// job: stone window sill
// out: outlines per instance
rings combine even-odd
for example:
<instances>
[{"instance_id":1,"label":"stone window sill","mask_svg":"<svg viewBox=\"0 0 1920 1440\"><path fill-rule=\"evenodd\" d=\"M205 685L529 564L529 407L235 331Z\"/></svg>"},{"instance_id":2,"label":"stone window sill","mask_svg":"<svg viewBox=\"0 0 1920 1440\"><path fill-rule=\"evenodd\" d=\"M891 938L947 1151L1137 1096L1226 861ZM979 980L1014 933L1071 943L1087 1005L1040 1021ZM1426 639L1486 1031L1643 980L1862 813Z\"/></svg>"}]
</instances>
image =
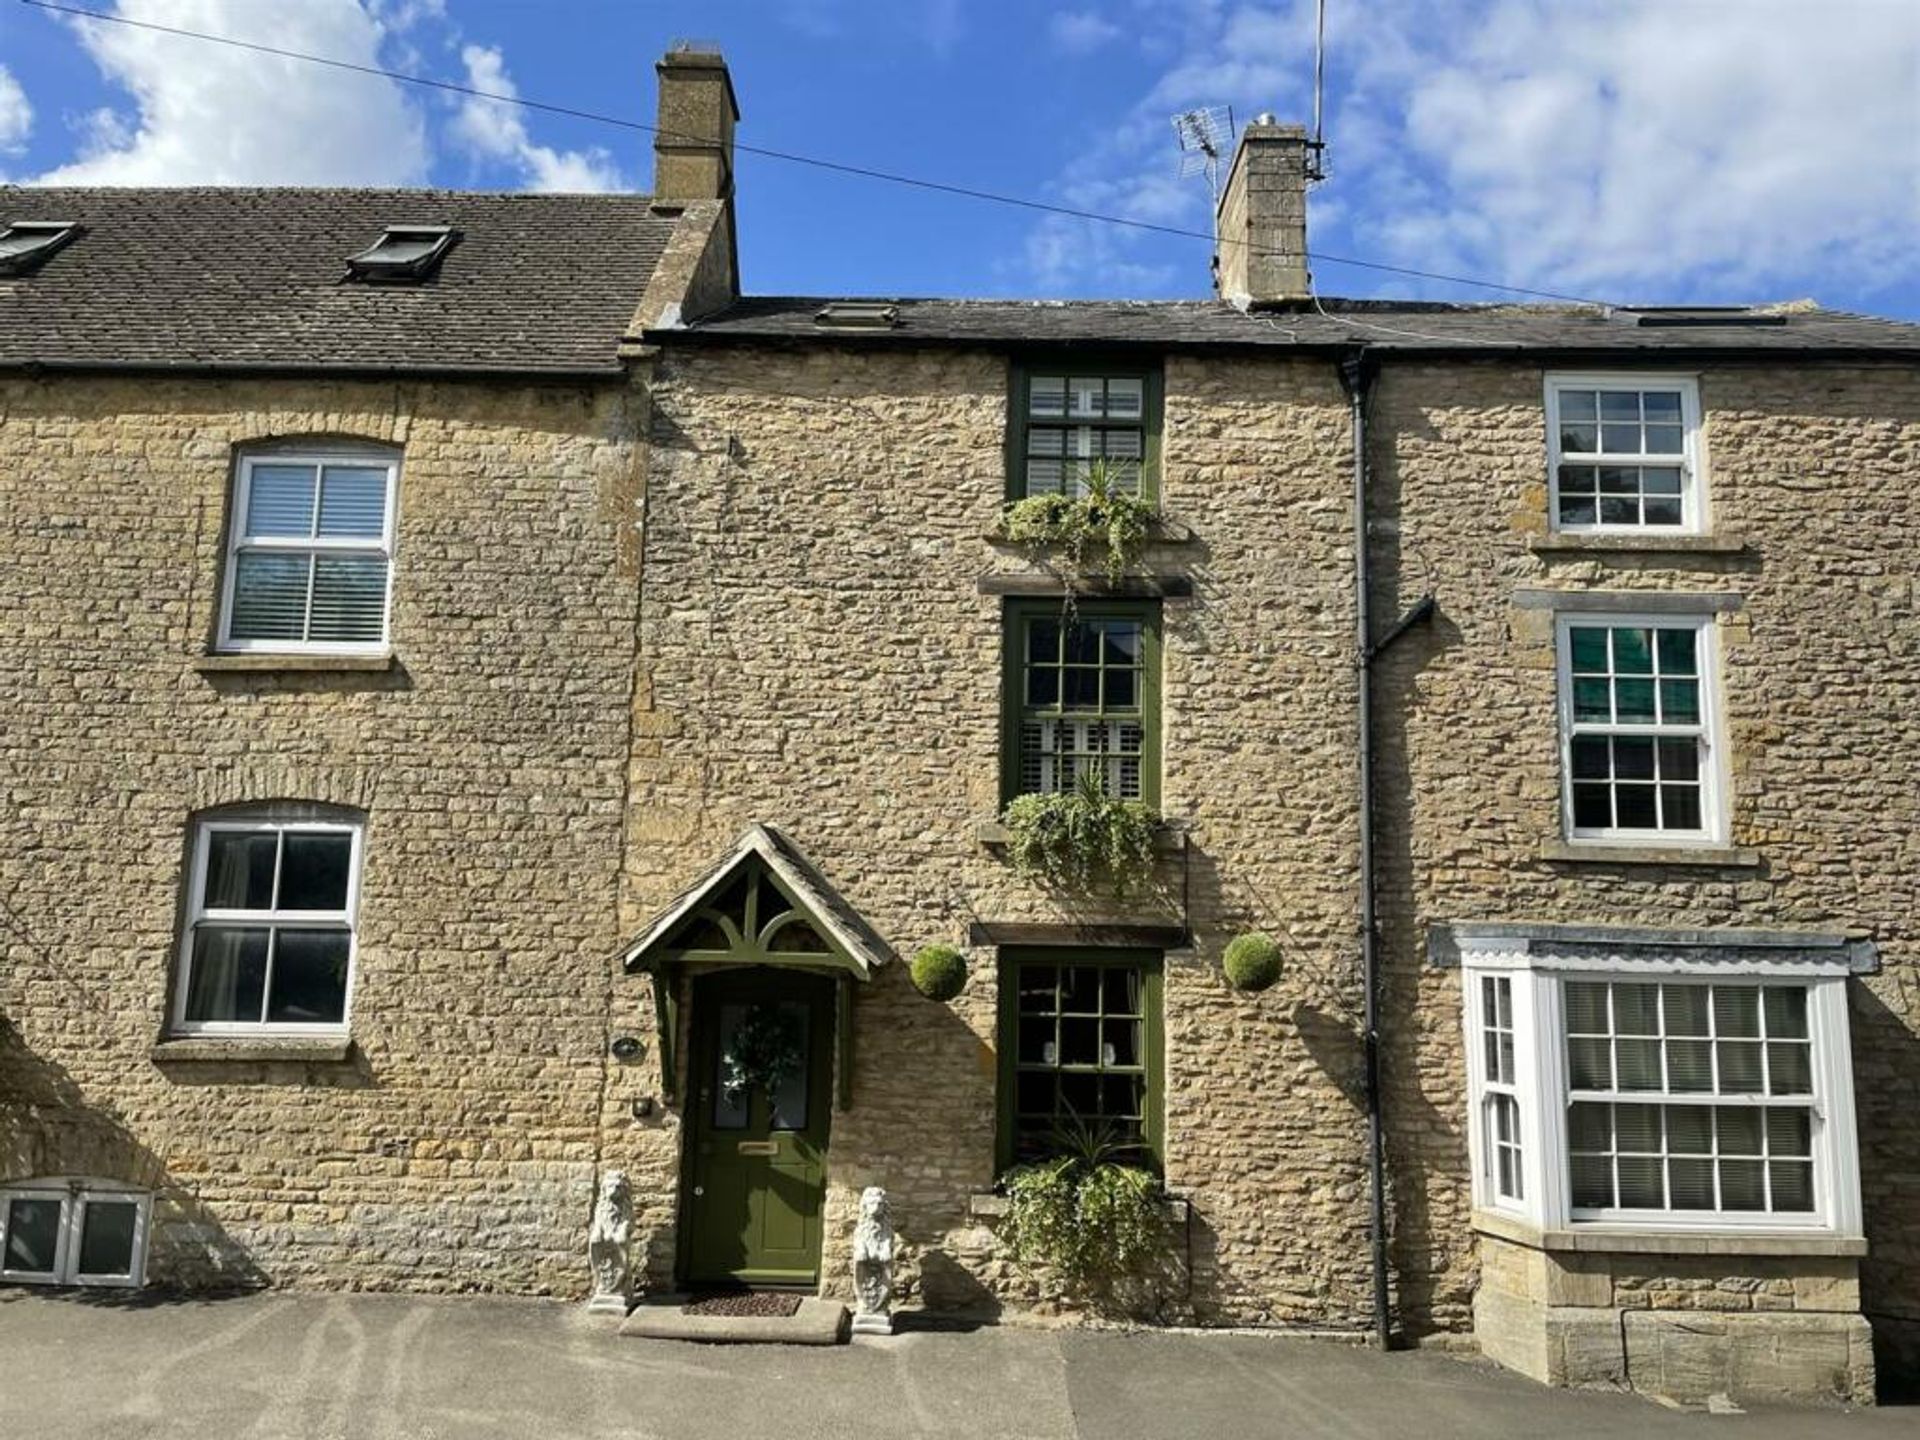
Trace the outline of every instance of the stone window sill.
<instances>
[{"instance_id":1,"label":"stone window sill","mask_svg":"<svg viewBox=\"0 0 1920 1440\"><path fill-rule=\"evenodd\" d=\"M190 1062L238 1063L259 1062L333 1063L346 1061L351 1056L352 1042L349 1037L304 1037L180 1036L160 1040L149 1049L150 1058L157 1063Z\"/></svg>"},{"instance_id":2,"label":"stone window sill","mask_svg":"<svg viewBox=\"0 0 1920 1440\"><path fill-rule=\"evenodd\" d=\"M397 662L392 652L378 655L336 655L280 654L248 652L199 655L193 658L193 668L201 674L262 673L384 673L393 669Z\"/></svg>"},{"instance_id":3,"label":"stone window sill","mask_svg":"<svg viewBox=\"0 0 1920 1440\"><path fill-rule=\"evenodd\" d=\"M1184 827L1175 822L1163 821L1155 831L1154 847L1157 854L1179 854L1186 845L1186 833ZM993 848L1003 848L1011 843L1013 833L997 819L977 821L974 827L974 837L980 844Z\"/></svg>"},{"instance_id":4,"label":"stone window sill","mask_svg":"<svg viewBox=\"0 0 1920 1440\"><path fill-rule=\"evenodd\" d=\"M1183 523L1165 516L1159 516L1148 525L1146 540L1150 546L1185 546L1197 543L1197 537L1191 528ZM1025 542L1017 542L1008 538L1003 527L997 525L982 536L989 544L1025 547Z\"/></svg>"},{"instance_id":5,"label":"stone window sill","mask_svg":"<svg viewBox=\"0 0 1920 1440\"><path fill-rule=\"evenodd\" d=\"M1759 852L1748 847L1617 844L1550 839L1541 841L1538 857L1545 861L1567 863L1732 869L1756 869L1763 863Z\"/></svg>"},{"instance_id":6,"label":"stone window sill","mask_svg":"<svg viewBox=\"0 0 1920 1440\"><path fill-rule=\"evenodd\" d=\"M1731 535L1643 535L1612 533L1554 533L1532 537L1528 546L1535 554L1572 556L1623 553L1653 556L1738 555L1747 553L1750 547L1744 538Z\"/></svg>"},{"instance_id":7,"label":"stone window sill","mask_svg":"<svg viewBox=\"0 0 1920 1440\"><path fill-rule=\"evenodd\" d=\"M1863 1236L1725 1228L1681 1231L1630 1229L1618 1226L1542 1229L1520 1218L1476 1209L1471 1222L1474 1231L1541 1250L1566 1252L1680 1255L1855 1257L1868 1253L1868 1242Z\"/></svg>"},{"instance_id":8,"label":"stone window sill","mask_svg":"<svg viewBox=\"0 0 1920 1440\"><path fill-rule=\"evenodd\" d=\"M1007 1196L994 1192L971 1193L968 1202L968 1214L975 1219L1000 1219L1008 1213L1010 1203ZM1190 1208L1188 1200L1168 1196L1162 1203L1162 1210L1166 1219L1172 1224L1186 1224L1189 1218Z\"/></svg>"}]
</instances>

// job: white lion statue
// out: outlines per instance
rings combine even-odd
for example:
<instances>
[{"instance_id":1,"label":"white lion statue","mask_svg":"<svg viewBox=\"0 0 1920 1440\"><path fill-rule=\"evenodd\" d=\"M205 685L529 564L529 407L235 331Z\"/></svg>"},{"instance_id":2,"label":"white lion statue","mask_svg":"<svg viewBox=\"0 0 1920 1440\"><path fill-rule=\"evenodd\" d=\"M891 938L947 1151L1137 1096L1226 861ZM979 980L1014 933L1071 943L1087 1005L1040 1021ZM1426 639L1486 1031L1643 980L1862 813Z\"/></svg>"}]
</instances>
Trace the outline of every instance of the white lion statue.
<instances>
[{"instance_id":1,"label":"white lion statue","mask_svg":"<svg viewBox=\"0 0 1920 1440\"><path fill-rule=\"evenodd\" d=\"M595 1290L588 1307L593 1310L626 1312L631 1299L632 1284L629 1251L632 1232L631 1188L624 1172L610 1169L603 1175L589 1233L589 1258Z\"/></svg>"},{"instance_id":2,"label":"white lion statue","mask_svg":"<svg viewBox=\"0 0 1920 1440\"><path fill-rule=\"evenodd\" d=\"M857 1333L891 1333L893 1328L892 1303L894 1290L893 1271L895 1239L888 1197L883 1188L870 1185L861 1194L853 1245L854 1283L857 1303L852 1325Z\"/></svg>"}]
</instances>

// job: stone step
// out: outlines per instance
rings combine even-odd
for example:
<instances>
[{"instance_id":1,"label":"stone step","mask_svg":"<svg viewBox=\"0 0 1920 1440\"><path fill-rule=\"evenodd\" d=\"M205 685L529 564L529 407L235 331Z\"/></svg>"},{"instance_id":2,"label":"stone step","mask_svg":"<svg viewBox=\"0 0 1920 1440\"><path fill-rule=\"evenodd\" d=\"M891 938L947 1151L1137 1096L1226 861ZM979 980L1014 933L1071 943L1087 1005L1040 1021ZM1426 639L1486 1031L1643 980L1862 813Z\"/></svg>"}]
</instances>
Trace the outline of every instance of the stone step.
<instances>
[{"instance_id":1,"label":"stone step","mask_svg":"<svg viewBox=\"0 0 1920 1440\"><path fill-rule=\"evenodd\" d=\"M846 1341L849 1312L841 1301L805 1296L792 1316L737 1316L685 1313L688 1295L671 1294L642 1298L619 1325L619 1335L708 1343L753 1343L807 1345L832 1345Z\"/></svg>"}]
</instances>

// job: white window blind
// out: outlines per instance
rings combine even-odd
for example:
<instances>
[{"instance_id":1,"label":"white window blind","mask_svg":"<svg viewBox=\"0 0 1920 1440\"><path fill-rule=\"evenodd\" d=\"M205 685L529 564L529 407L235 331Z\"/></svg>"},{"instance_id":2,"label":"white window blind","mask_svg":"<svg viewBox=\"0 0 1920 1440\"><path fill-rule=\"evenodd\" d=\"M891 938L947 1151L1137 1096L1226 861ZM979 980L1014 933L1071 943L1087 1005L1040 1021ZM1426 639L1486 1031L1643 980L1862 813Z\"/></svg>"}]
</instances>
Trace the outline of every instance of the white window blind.
<instances>
[{"instance_id":1,"label":"white window blind","mask_svg":"<svg viewBox=\"0 0 1920 1440\"><path fill-rule=\"evenodd\" d=\"M348 653L381 651L387 644L396 463L363 455L302 457L278 454L242 457L237 483L221 637L223 649Z\"/></svg>"}]
</instances>

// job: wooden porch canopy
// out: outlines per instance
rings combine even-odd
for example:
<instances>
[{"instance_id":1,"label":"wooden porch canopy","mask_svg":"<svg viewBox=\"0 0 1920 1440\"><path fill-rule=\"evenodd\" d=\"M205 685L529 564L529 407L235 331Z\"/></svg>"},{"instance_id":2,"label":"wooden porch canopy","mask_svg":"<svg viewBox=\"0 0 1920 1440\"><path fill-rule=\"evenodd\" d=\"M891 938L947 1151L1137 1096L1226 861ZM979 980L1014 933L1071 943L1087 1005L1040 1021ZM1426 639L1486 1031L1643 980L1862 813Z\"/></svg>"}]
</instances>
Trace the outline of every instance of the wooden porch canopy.
<instances>
[{"instance_id":1,"label":"wooden porch canopy","mask_svg":"<svg viewBox=\"0 0 1920 1440\"><path fill-rule=\"evenodd\" d=\"M777 966L833 975L836 982L837 1108L850 1105L852 1057L851 984L865 981L893 955L797 845L767 824L750 825L735 845L678 896L619 952L626 971L652 974L663 1094L674 1099L677 1073L678 979L685 967Z\"/></svg>"}]
</instances>

